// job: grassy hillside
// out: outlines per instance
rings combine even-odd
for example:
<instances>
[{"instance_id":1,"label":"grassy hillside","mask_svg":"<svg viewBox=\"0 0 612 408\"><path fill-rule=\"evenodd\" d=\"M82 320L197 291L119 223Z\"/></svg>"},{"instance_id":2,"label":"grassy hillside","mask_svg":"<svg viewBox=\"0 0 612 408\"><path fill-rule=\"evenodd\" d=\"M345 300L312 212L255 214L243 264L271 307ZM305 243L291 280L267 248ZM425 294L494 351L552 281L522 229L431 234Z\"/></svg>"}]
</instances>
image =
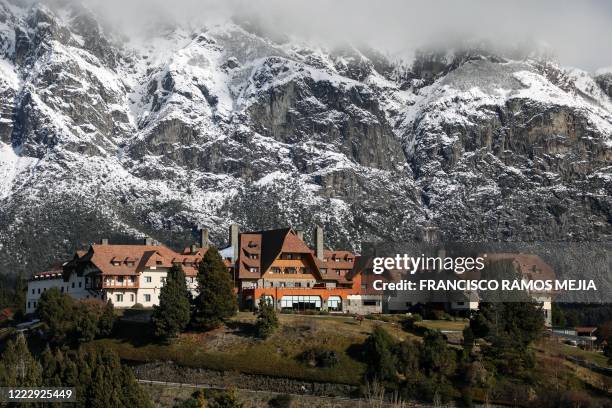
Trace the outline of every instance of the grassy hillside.
<instances>
[{"instance_id":1,"label":"grassy hillside","mask_svg":"<svg viewBox=\"0 0 612 408\"><path fill-rule=\"evenodd\" d=\"M256 374L357 385L362 378L366 367L358 358L358 347L365 339L376 325L382 324L395 338L404 339L413 335L402 331L395 323L367 320L360 323L348 317L288 315L279 315L281 326L269 339L263 341L255 337L253 331L255 316L250 313L240 313L226 327L207 333L184 333L170 344L162 344L154 341L149 325L142 323L120 323L115 338L96 340L95 343L105 343L116 349L123 359L141 362L160 361L172 361L180 365L226 371L228 370ZM300 363L297 358L305 349L317 347L337 351L340 363L330 368L312 368Z\"/></svg>"}]
</instances>

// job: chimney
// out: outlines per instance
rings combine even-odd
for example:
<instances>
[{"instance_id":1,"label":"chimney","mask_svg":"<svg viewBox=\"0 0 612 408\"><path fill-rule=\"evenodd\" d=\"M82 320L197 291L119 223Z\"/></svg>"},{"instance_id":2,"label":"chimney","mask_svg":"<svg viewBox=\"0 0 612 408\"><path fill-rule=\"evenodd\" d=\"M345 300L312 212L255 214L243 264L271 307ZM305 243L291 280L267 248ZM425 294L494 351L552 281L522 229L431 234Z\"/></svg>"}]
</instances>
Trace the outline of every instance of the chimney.
<instances>
[{"instance_id":1,"label":"chimney","mask_svg":"<svg viewBox=\"0 0 612 408\"><path fill-rule=\"evenodd\" d=\"M109 244L109 240L108 238L104 238L102 239L101 240L101 245L107 245Z\"/></svg>"},{"instance_id":2,"label":"chimney","mask_svg":"<svg viewBox=\"0 0 612 408\"><path fill-rule=\"evenodd\" d=\"M153 246L153 239L150 237L145 237L144 240L144 245L149 246Z\"/></svg>"},{"instance_id":3,"label":"chimney","mask_svg":"<svg viewBox=\"0 0 612 408\"><path fill-rule=\"evenodd\" d=\"M302 230L296 230L296 234L299 239L303 241L304 239L304 231Z\"/></svg>"},{"instance_id":4,"label":"chimney","mask_svg":"<svg viewBox=\"0 0 612 408\"><path fill-rule=\"evenodd\" d=\"M325 259L324 258L324 239L323 228L317 225L314 230L314 235L313 239L315 248L315 256L321 260Z\"/></svg>"},{"instance_id":5,"label":"chimney","mask_svg":"<svg viewBox=\"0 0 612 408\"><path fill-rule=\"evenodd\" d=\"M209 246L209 230L205 228L202 228L200 231L200 247L203 248L208 248Z\"/></svg>"},{"instance_id":6,"label":"chimney","mask_svg":"<svg viewBox=\"0 0 612 408\"><path fill-rule=\"evenodd\" d=\"M229 239L231 248L232 246L233 252L233 261L236 262L238 258L239 248L238 249L239 243L239 229L238 224L234 223L230 225L229 234Z\"/></svg>"}]
</instances>

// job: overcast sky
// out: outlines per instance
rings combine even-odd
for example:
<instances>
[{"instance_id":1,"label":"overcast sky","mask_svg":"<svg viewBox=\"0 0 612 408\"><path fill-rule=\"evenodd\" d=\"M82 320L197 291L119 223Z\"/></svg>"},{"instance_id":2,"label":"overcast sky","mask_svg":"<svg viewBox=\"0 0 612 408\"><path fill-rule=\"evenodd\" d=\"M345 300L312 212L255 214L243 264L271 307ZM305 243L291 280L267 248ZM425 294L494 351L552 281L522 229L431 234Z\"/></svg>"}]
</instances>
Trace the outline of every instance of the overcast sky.
<instances>
[{"instance_id":1,"label":"overcast sky","mask_svg":"<svg viewBox=\"0 0 612 408\"><path fill-rule=\"evenodd\" d=\"M515 0L509 1L477 0L470 1L450 0L426 1L386 0L132 0L86 0L110 9L114 16L122 15L132 22L149 19L156 6L170 17L187 20L218 21L240 13L262 22L266 27L289 35L317 41L348 41L356 43L365 42L392 54L408 57L417 48L426 44L441 44L459 39L486 40L502 46L525 44L550 47L562 64L591 70L612 66L612 1L604 0L571 1L567 0Z\"/></svg>"}]
</instances>

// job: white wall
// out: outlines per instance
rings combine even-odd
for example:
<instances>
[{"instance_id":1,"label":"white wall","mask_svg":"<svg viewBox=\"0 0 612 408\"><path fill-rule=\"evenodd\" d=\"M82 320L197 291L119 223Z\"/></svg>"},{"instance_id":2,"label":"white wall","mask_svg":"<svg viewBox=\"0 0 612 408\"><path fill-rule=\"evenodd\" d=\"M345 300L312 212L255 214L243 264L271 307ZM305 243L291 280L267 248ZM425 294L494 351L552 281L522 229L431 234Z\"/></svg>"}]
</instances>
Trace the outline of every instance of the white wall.
<instances>
[{"instance_id":1,"label":"white wall","mask_svg":"<svg viewBox=\"0 0 612 408\"><path fill-rule=\"evenodd\" d=\"M91 297L94 298L94 294L85 289L85 276L80 277L74 272L66 283L62 277L51 279L37 279L29 281L26 299L26 314L35 312L38 303L41 295L47 290L51 288L57 288L64 293L66 293L77 299L82 299Z\"/></svg>"},{"instance_id":2,"label":"white wall","mask_svg":"<svg viewBox=\"0 0 612 408\"><path fill-rule=\"evenodd\" d=\"M55 287L61 290L77 299L94 298L112 301L115 308L129 308L138 303L146 307L152 307L159 304L159 294L167 275L167 268L155 269L151 268L134 277L139 285L138 289L128 284L128 280L124 279L125 286L120 288L111 288L98 291L85 289L85 276L79 277L75 273L71 274L69 281L64 283L64 278L32 280L28 282L28 289L26 301L26 313L34 313L40 297L45 290ZM197 296L197 278L186 277L187 286L193 296ZM119 302L117 294L123 295L123 299ZM147 276L151 281L147 283ZM115 280L113 284L119 284Z\"/></svg>"}]
</instances>

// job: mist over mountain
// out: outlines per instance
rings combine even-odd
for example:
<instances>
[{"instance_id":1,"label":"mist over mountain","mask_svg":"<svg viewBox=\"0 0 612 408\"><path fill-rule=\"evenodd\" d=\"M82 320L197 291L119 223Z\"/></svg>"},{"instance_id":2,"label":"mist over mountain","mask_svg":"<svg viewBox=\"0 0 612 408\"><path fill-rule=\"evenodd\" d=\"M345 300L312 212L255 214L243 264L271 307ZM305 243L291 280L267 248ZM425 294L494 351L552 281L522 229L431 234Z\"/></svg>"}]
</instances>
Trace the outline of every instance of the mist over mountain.
<instances>
[{"instance_id":1,"label":"mist over mountain","mask_svg":"<svg viewBox=\"0 0 612 408\"><path fill-rule=\"evenodd\" d=\"M192 242L197 224L211 229L213 243L224 245L229 224L237 221L244 230L289 225L309 231L316 222L326 227L328 245L358 249L364 240L397 240L417 238L423 227L437 226L446 240L572 241L611 239L612 73L605 48L610 17L590 3L565 32L555 25L546 35L558 35L557 46L536 29L512 40L509 23L521 16L506 10L496 29L487 21L478 33L463 30L477 16L459 18L470 11L451 7L428 32L425 5L409 9L396 2L361 21L367 3L356 2L353 10L344 2L287 5L268 0L255 7L244 2L185 2L173 9L147 2L101 2L0 0L0 226L0 271L38 271L78 247L101 238L127 239L146 235L177 247ZM570 3L560 2L557 22L569 21ZM453 44L443 41L445 23L449 32L463 32ZM446 24L453 12L461 24ZM583 21L592 15L589 29ZM522 23L530 27L533 16Z\"/></svg>"}]
</instances>

